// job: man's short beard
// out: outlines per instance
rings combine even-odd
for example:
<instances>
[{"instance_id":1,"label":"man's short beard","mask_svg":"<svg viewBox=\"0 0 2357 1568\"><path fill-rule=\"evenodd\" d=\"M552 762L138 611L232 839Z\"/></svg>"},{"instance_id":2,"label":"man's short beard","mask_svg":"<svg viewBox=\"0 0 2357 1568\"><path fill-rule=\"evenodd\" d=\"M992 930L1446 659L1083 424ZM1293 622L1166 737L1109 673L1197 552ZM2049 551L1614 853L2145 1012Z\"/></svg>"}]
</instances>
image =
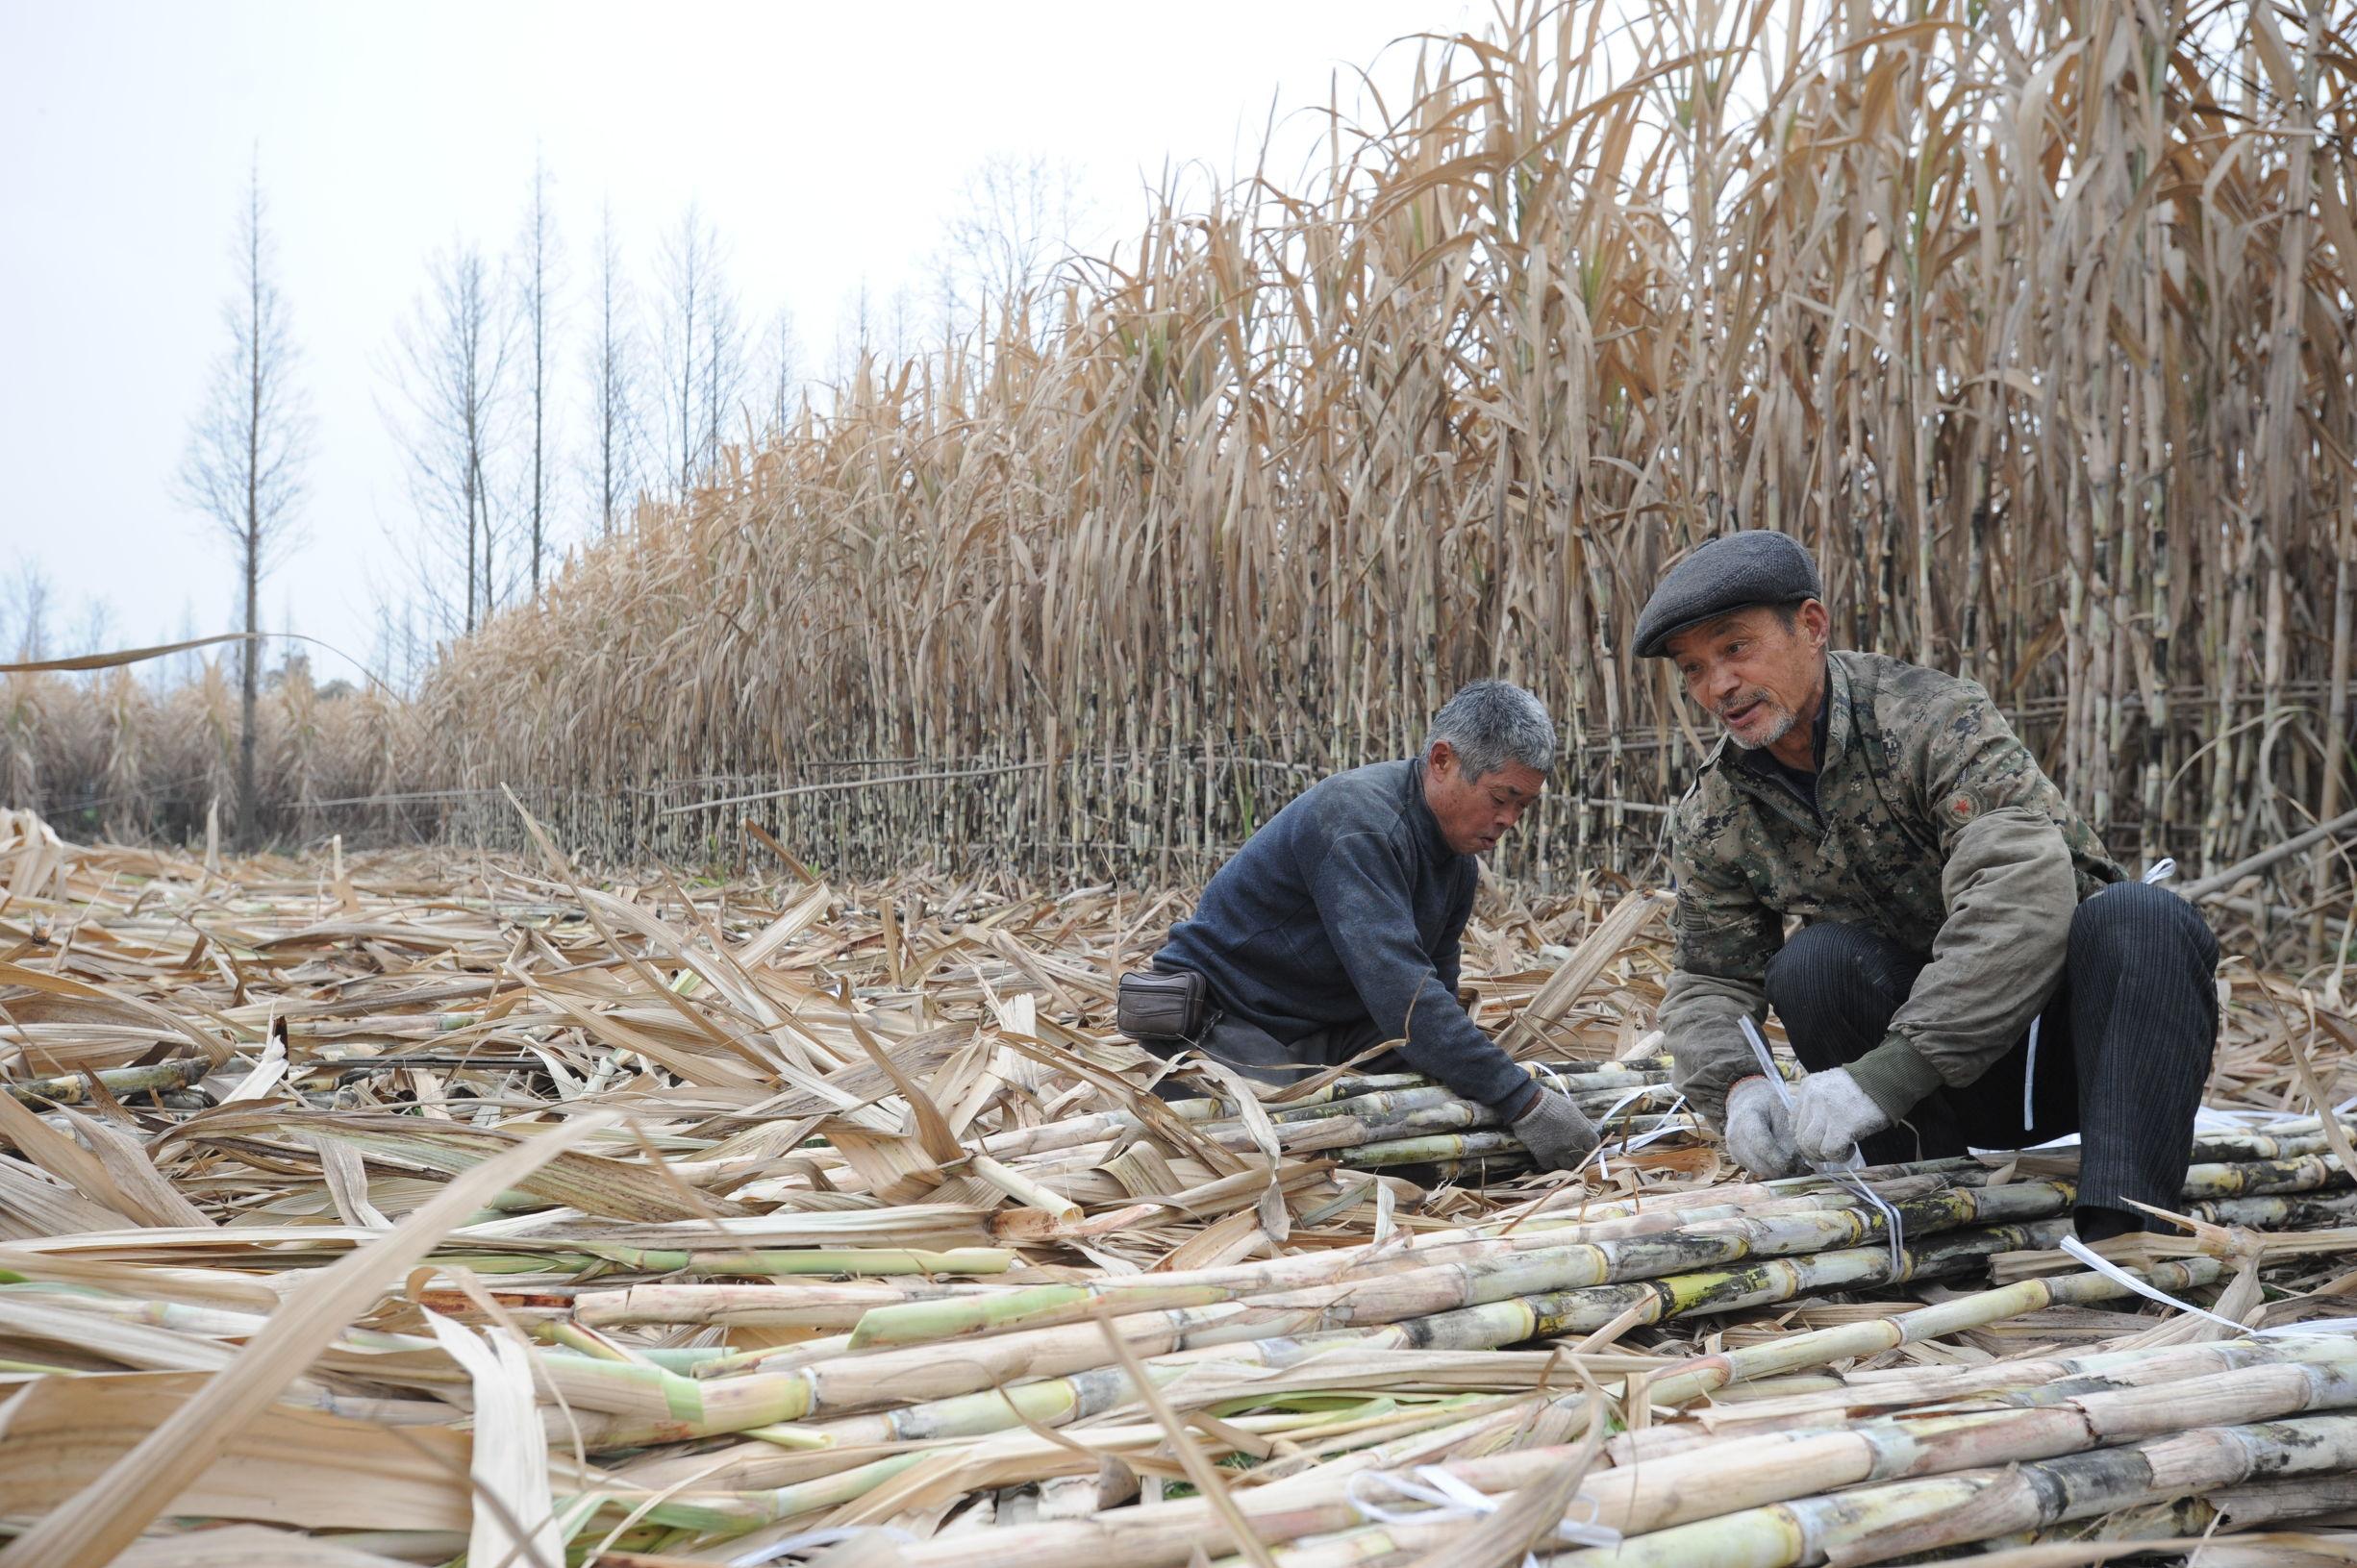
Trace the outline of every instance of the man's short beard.
<instances>
[{"instance_id":1,"label":"man's short beard","mask_svg":"<svg viewBox=\"0 0 2357 1568\"><path fill-rule=\"evenodd\" d=\"M1797 714L1791 709L1776 703L1777 717L1768 730L1756 738L1746 737L1721 721L1729 739L1743 751L1755 751L1771 746L1791 733L1797 720ZM1763 693L1760 700L1773 703L1773 699Z\"/></svg>"}]
</instances>

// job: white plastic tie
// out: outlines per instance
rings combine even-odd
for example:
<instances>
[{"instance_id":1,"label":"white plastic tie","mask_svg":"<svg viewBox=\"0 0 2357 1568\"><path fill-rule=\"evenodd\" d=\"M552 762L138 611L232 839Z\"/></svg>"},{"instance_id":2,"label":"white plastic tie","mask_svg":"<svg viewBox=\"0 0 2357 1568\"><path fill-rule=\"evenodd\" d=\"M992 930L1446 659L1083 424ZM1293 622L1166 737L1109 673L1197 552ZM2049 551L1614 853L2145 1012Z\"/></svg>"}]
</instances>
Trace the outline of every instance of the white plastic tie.
<instances>
[{"instance_id":1,"label":"white plastic tie","mask_svg":"<svg viewBox=\"0 0 2357 1568\"><path fill-rule=\"evenodd\" d=\"M2148 885L2161 884L2173 876L2177 868L2175 859L2166 857L2148 867L2142 877L2142 882Z\"/></svg>"},{"instance_id":2,"label":"white plastic tie","mask_svg":"<svg viewBox=\"0 0 2357 1568\"><path fill-rule=\"evenodd\" d=\"M2034 1086L2042 1018L2034 1016L2030 1022L2027 1044L2022 1100L2022 1128L2025 1132L2034 1130Z\"/></svg>"},{"instance_id":3,"label":"white plastic tie","mask_svg":"<svg viewBox=\"0 0 2357 1568\"><path fill-rule=\"evenodd\" d=\"M1752 1018L1744 1014L1738 1021L1764 1076L1779 1095L1780 1102L1789 1111L1792 1105L1791 1093L1769 1049Z\"/></svg>"},{"instance_id":4,"label":"white plastic tie","mask_svg":"<svg viewBox=\"0 0 2357 1568\"><path fill-rule=\"evenodd\" d=\"M1686 1096L1679 1094L1662 1113L1653 1129L1627 1140L1620 1148L1623 1153L1633 1153L1663 1138L1687 1130L1672 1120L1687 1104ZM1609 1109L1597 1125L1600 1133L1604 1131L1612 1118L1634 1099L1650 1090L1642 1088L1624 1097ZM1605 1140L1601 1140L1589 1158L1596 1164L1599 1180L1610 1181L1610 1173L1604 1157Z\"/></svg>"},{"instance_id":5,"label":"white plastic tie","mask_svg":"<svg viewBox=\"0 0 2357 1568\"><path fill-rule=\"evenodd\" d=\"M914 1544L918 1538L907 1530L892 1526L857 1525L815 1530L793 1534L749 1553L728 1559L728 1568L760 1568L782 1557L840 1544L865 1535L878 1533L899 1544Z\"/></svg>"},{"instance_id":6,"label":"white plastic tie","mask_svg":"<svg viewBox=\"0 0 2357 1568\"><path fill-rule=\"evenodd\" d=\"M1862 1149L1855 1144L1847 1162L1811 1162L1814 1170L1831 1177L1844 1188L1880 1212L1885 1224L1893 1283L1900 1278L1903 1268L1904 1240L1902 1223L1895 1208L1852 1170L1867 1163ZM1753 1019L1744 1014L1738 1021L1758 1063L1789 1113L1793 1105L1792 1093Z\"/></svg>"},{"instance_id":7,"label":"white plastic tie","mask_svg":"<svg viewBox=\"0 0 2357 1568\"><path fill-rule=\"evenodd\" d=\"M2157 1303L2225 1327L2239 1335L2247 1335L2251 1331L2242 1324L2181 1300L2104 1258L2085 1243L2073 1236L2061 1239L2061 1249L2094 1271L2136 1294Z\"/></svg>"},{"instance_id":8,"label":"white plastic tie","mask_svg":"<svg viewBox=\"0 0 2357 1568\"><path fill-rule=\"evenodd\" d=\"M2283 1337L2357 1334L2357 1317L2333 1318L2292 1323L2255 1330L2180 1300L2105 1259L2074 1236L2061 1241L2061 1249L2109 1279L2152 1301L2229 1328L2244 1336Z\"/></svg>"},{"instance_id":9,"label":"white plastic tie","mask_svg":"<svg viewBox=\"0 0 2357 1568\"><path fill-rule=\"evenodd\" d=\"M1407 1472L1367 1471L1352 1477L1345 1493L1348 1501L1364 1519L1380 1525L1438 1524L1481 1518L1498 1510L1502 1504L1438 1465L1423 1465ZM1617 1547L1622 1543L1621 1531L1595 1523L1597 1502L1581 1492L1573 1501L1586 1506L1585 1519L1567 1514L1553 1529L1554 1537L1575 1545L1599 1548ZM1365 1494L1366 1483L1380 1481L1398 1498L1426 1505L1423 1508L1406 1509L1379 1503ZM1522 1568L1537 1568L1536 1556L1525 1554Z\"/></svg>"}]
</instances>

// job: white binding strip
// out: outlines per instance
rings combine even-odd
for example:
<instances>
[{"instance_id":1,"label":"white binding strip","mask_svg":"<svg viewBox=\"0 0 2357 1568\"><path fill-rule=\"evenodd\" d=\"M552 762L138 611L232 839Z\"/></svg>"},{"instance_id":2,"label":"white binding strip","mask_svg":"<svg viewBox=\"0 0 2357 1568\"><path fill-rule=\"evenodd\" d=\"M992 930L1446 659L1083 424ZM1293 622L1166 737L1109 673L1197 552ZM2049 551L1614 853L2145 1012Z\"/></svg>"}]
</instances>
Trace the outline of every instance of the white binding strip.
<instances>
[{"instance_id":1,"label":"white binding strip","mask_svg":"<svg viewBox=\"0 0 2357 1568\"><path fill-rule=\"evenodd\" d=\"M2280 1325L2255 1330L2178 1299L2105 1259L2074 1236L2061 1240L2061 1249L2101 1275L2156 1303L2217 1323L2245 1336L2286 1337L2357 1334L2357 1317L2320 1319Z\"/></svg>"},{"instance_id":2,"label":"white binding strip","mask_svg":"<svg viewBox=\"0 0 2357 1568\"><path fill-rule=\"evenodd\" d=\"M2040 1033L2041 1017L2034 1016L2029 1025L2022 1101L2022 1128L2026 1133L2034 1129L2033 1097Z\"/></svg>"},{"instance_id":3,"label":"white binding strip","mask_svg":"<svg viewBox=\"0 0 2357 1568\"><path fill-rule=\"evenodd\" d=\"M856 1525L847 1527L826 1528L793 1534L752 1552L728 1559L728 1568L757 1568L785 1556L840 1544L865 1535L878 1534L898 1544L914 1544L917 1537L906 1530L893 1526Z\"/></svg>"},{"instance_id":4,"label":"white binding strip","mask_svg":"<svg viewBox=\"0 0 2357 1568\"><path fill-rule=\"evenodd\" d=\"M1836 1162L1812 1162L1813 1168L1834 1180L1880 1212L1885 1224L1891 1262L1891 1282L1898 1282L1903 1273L1904 1230L1896 1209L1850 1168L1866 1164L1864 1153L1855 1143L1847 1164ZM1746 1014L1738 1021L1759 1065L1789 1113L1793 1095L1754 1020Z\"/></svg>"},{"instance_id":5,"label":"white binding strip","mask_svg":"<svg viewBox=\"0 0 2357 1568\"><path fill-rule=\"evenodd\" d=\"M1673 1119L1687 1104L1686 1096L1679 1094L1662 1113L1654 1129L1628 1140L1620 1147L1623 1154L1632 1153L1665 1137L1688 1131L1689 1127L1674 1124ZM1634 1099L1649 1091L1649 1086L1632 1092L1615 1104L1596 1124L1600 1134L1609 1127L1611 1119ZM1600 1137L1597 1147L1580 1168L1584 1170L1590 1160L1596 1165L1599 1180L1610 1181L1610 1173L1604 1157L1606 1141Z\"/></svg>"},{"instance_id":6,"label":"white binding strip","mask_svg":"<svg viewBox=\"0 0 2357 1568\"><path fill-rule=\"evenodd\" d=\"M1503 1505L1438 1465L1423 1465L1407 1472L1367 1471L1351 1477L1345 1498L1362 1517L1371 1523L1390 1525L1438 1524L1480 1518L1497 1510ZM1594 1523L1597 1506L1595 1500L1580 1492L1573 1501L1586 1505L1586 1519L1567 1515L1551 1531L1556 1538L1581 1546L1612 1549L1623 1543L1620 1531ZM1428 1506L1417 1509L1399 1508L1379 1503L1363 1494L1367 1482L1381 1482L1397 1497ZM1536 1557L1525 1554L1522 1568L1536 1568Z\"/></svg>"},{"instance_id":7,"label":"white binding strip","mask_svg":"<svg viewBox=\"0 0 2357 1568\"><path fill-rule=\"evenodd\" d=\"M2060 1249L2097 1273L2136 1294L2162 1305L2227 1328L2240 1336L2252 1332L2246 1326L2181 1300L2106 1259L2075 1236L2061 1239Z\"/></svg>"}]
</instances>

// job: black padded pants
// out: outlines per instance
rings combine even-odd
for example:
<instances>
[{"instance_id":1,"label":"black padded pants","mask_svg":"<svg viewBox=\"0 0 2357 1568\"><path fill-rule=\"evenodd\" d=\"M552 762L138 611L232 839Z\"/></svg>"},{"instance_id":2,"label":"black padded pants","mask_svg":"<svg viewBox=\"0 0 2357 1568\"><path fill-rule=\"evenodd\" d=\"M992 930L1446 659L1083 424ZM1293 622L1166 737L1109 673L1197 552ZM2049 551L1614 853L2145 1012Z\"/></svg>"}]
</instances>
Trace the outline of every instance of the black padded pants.
<instances>
[{"instance_id":1,"label":"black padded pants","mask_svg":"<svg viewBox=\"0 0 2357 1568\"><path fill-rule=\"evenodd\" d=\"M1887 1163L2032 1145L2077 1132L2083 1142L2077 1207L2122 1210L2127 1198L2171 1209L2179 1207L2195 1112L2211 1064L2218 1026L2214 973L2219 955L2217 940L2194 907L2166 889L2127 882L2108 887L2080 906L2071 923L2062 981L2041 1016L2035 1072L2023 1109L2030 1057L2027 1035L1971 1084L1936 1089L1898 1125L1862 1142L1869 1162ZM1926 960L1862 928L1820 922L1798 933L1768 964L1765 988L1801 1063L1813 1071L1842 1066L1879 1045Z\"/></svg>"}]
</instances>

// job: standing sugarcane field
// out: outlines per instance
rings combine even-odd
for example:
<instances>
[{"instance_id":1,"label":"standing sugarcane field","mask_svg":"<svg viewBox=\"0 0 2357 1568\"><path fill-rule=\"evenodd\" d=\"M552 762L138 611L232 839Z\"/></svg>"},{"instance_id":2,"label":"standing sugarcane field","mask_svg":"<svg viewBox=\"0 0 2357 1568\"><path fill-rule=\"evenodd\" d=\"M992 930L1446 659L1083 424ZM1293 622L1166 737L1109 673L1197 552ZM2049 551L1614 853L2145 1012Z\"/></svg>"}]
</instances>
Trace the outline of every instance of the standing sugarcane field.
<instances>
[{"instance_id":1,"label":"standing sugarcane field","mask_svg":"<svg viewBox=\"0 0 2357 1568\"><path fill-rule=\"evenodd\" d=\"M2357 0L1204 0L1187 7L512 3L0 6L9 521L0 527L0 1568L1787 1568L1968 1558L2007 1568L2357 1563Z\"/></svg>"}]
</instances>

